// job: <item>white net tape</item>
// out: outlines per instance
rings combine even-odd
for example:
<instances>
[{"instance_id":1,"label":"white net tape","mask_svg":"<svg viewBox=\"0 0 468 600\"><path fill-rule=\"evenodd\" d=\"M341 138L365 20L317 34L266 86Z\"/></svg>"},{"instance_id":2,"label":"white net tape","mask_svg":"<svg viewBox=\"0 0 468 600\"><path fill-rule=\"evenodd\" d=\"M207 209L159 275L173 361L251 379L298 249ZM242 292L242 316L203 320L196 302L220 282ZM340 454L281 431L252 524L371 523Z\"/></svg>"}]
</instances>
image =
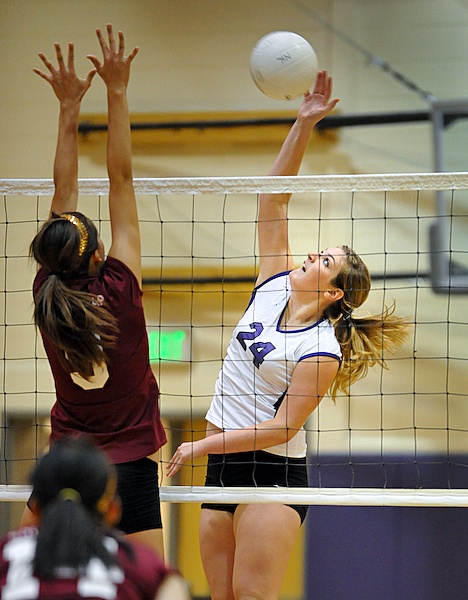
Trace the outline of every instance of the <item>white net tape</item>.
<instances>
[{"instance_id":1,"label":"white net tape","mask_svg":"<svg viewBox=\"0 0 468 600\"><path fill-rule=\"evenodd\" d=\"M208 178L203 177L187 178L138 178L134 180L136 194L163 193L167 194L224 193L248 193L269 192L274 193L293 192L338 192L371 191L446 190L468 189L468 173L461 172L457 173L421 173L354 175L275 177L222 177ZM53 181L49 179L0 179L0 194L13 195L52 195L54 190ZM104 194L108 192L109 184L107 179L79 179L79 194Z\"/></svg>"},{"instance_id":2,"label":"white net tape","mask_svg":"<svg viewBox=\"0 0 468 600\"><path fill-rule=\"evenodd\" d=\"M263 487L252 488L238 487L231 487L219 488L199 486L178 486L160 486L160 498L162 502L179 503L233 503L237 504L260 503L276 503L302 505L367 506L420 506L443 507L464 507L468 505L468 490L438 490L388 489L354 488L350 489L336 488L282 489ZM0 485L0 500L8 502L26 502L31 492L30 486L18 485Z\"/></svg>"}]
</instances>

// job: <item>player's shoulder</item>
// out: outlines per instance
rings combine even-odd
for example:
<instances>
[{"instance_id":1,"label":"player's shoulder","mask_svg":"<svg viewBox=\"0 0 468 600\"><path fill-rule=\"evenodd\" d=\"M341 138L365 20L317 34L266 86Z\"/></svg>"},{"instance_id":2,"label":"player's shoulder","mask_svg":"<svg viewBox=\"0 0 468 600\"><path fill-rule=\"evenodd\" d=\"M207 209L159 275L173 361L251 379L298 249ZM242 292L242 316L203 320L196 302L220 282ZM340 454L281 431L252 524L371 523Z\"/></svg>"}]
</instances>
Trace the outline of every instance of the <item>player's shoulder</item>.
<instances>
[{"instance_id":1,"label":"player's shoulder","mask_svg":"<svg viewBox=\"0 0 468 600\"><path fill-rule=\"evenodd\" d=\"M101 270L99 278L101 282L105 283L107 285L115 286L118 288L122 288L122 291L127 288L136 290L137 294L141 294L140 285L135 275L128 265L117 258L110 256L108 256L105 261L104 265Z\"/></svg>"},{"instance_id":2,"label":"player's shoulder","mask_svg":"<svg viewBox=\"0 0 468 600\"><path fill-rule=\"evenodd\" d=\"M256 285L255 290L264 289L269 287L276 286L281 282L286 282L285 285L289 284L289 276L290 270L286 270L288 271L283 271L269 276L264 279Z\"/></svg>"}]
</instances>

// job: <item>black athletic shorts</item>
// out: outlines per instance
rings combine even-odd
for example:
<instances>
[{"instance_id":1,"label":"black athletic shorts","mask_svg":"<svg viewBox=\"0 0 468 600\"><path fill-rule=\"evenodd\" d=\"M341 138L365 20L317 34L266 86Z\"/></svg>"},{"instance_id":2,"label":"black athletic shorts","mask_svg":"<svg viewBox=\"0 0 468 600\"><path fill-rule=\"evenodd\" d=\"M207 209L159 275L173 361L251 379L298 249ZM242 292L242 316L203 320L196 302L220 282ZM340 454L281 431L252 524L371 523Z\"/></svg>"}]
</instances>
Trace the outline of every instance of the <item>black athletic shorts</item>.
<instances>
[{"instance_id":1,"label":"black athletic shorts","mask_svg":"<svg viewBox=\"0 0 468 600\"><path fill-rule=\"evenodd\" d=\"M122 518L117 528L127 534L153 529L162 529L158 480L158 464L149 458L144 458L139 460L115 465L118 479L117 490L122 506Z\"/></svg>"},{"instance_id":2,"label":"black athletic shorts","mask_svg":"<svg viewBox=\"0 0 468 600\"><path fill-rule=\"evenodd\" d=\"M226 487L308 487L308 480L306 458L292 458L279 456L263 451L253 451L219 455L209 455L205 486ZM201 508L206 508L234 513L238 504L228 504L203 503ZM306 517L308 505L288 505L298 513L302 523Z\"/></svg>"}]
</instances>

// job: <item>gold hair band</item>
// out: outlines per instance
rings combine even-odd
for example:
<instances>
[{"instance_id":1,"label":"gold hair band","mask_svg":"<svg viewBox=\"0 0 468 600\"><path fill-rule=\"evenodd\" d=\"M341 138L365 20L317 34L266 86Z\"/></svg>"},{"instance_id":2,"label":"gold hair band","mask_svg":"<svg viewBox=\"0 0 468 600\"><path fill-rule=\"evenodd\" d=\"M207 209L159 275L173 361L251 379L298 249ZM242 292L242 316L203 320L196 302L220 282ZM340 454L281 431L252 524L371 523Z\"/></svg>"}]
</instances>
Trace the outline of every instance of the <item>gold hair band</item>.
<instances>
[{"instance_id":1,"label":"gold hair band","mask_svg":"<svg viewBox=\"0 0 468 600\"><path fill-rule=\"evenodd\" d=\"M60 490L58 495L61 500L70 500L74 502L79 502L81 501L81 497L78 491L72 488L64 488Z\"/></svg>"},{"instance_id":2,"label":"gold hair band","mask_svg":"<svg viewBox=\"0 0 468 600\"><path fill-rule=\"evenodd\" d=\"M83 256L87 248L88 242L88 233L86 228L83 222L77 217L69 213L62 213L59 217L67 220L77 227L80 237L80 241L78 253L79 258Z\"/></svg>"}]
</instances>

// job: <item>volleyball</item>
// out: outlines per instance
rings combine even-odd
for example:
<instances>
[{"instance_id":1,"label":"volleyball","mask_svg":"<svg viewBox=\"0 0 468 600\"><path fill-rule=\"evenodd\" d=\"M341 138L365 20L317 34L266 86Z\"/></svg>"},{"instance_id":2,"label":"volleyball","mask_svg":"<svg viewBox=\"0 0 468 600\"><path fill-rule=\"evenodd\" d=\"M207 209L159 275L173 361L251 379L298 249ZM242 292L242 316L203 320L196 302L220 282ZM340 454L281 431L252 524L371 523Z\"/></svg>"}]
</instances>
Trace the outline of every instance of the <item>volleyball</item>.
<instances>
[{"instance_id":1,"label":"volleyball","mask_svg":"<svg viewBox=\"0 0 468 600\"><path fill-rule=\"evenodd\" d=\"M318 70L318 61L316 53L308 41L296 33L287 31L276 31L268 34L258 40L251 53L250 60L250 71L253 81L262 93L271 98L278 100L292 100L302 95L314 86Z\"/></svg>"}]
</instances>

